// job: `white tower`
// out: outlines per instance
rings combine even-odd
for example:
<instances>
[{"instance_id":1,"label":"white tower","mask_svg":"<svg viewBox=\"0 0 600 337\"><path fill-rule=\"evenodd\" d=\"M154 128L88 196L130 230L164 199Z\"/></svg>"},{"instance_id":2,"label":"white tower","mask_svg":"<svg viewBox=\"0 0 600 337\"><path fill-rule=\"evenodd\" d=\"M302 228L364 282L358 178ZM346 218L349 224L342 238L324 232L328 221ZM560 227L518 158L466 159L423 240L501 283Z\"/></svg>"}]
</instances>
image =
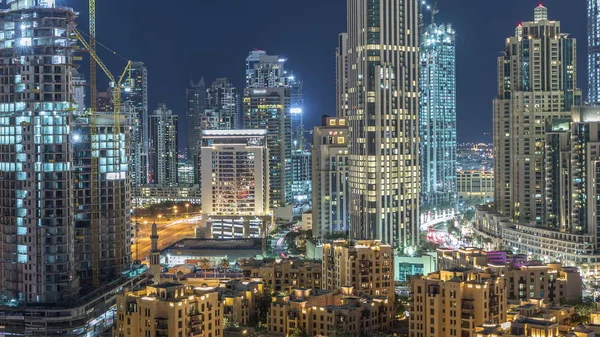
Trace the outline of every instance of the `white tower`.
<instances>
[{"instance_id":1,"label":"white tower","mask_svg":"<svg viewBox=\"0 0 600 337\"><path fill-rule=\"evenodd\" d=\"M153 277L154 283L159 283L161 274L160 256L160 252L158 248L158 240L159 238L157 230L157 226L154 222L152 225L151 243L150 260L150 271Z\"/></svg>"}]
</instances>

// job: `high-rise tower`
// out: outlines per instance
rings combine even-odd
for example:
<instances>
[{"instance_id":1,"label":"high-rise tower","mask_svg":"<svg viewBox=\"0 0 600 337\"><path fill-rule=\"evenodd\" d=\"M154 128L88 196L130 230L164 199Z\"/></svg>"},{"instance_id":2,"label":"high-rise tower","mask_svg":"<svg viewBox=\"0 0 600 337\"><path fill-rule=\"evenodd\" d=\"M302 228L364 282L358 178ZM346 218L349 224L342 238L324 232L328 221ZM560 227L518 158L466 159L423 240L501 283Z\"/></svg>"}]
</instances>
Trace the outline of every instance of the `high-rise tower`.
<instances>
[{"instance_id":1,"label":"high-rise tower","mask_svg":"<svg viewBox=\"0 0 600 337\"><path fill-rule=\"evenodd\" d=\"M351 236L364 239L379 239L392 245L397 249L406 249L419 243L419 171L418 144L419 128L418 124L419 102L418 72L419 68L418 37L419 5L417 0L348 0L348 106L348 114L350 157L349 179L350 183L350 215Z\"/></svg>"},{"instance_id":2,"label":"high-rise tower","mask_svg":"<svg viewBox=\"0 0 600 337\"><path fill-rule=\"evenodd\" d=\"M127 88L124 93L123 101L132 106L133 110L132 120L133 122L131 138L131 143L132 149L131 153L132 173L132 180L135 185L147 184L148 170L148 163L147 159L148 149L149 125L148 120L149 116L148 99L148 76L147 69L142 62L133 62L131 66L131 79L134 85L130 88Z\"/></svg>"},{"instance_id":3,"label":"high-rise tower","mask_svg":"<svg viewBox=\"0 0 600 337\"><path fill-rule=\"evenodd\" d=\"M76 13L70 9L54 6L51 0L8 0L9 10L0 12L0 20L6 23L0 30L5 39L0 47L0 57L2 64L0 76L3 90L0 101L0 168L0 188L2 199L0 206L0 226L2 234L0 244L1 293L3 297L23 302L52 302L75 299L79 291L79 280L76 273L74 232L75 226L72 175L73 149L70 137L73 120L71 111L75 109L72 80L73 72L73 48L75 41L70 38L71 27L75 26Z\"/></svg>"},{"instance_id":4,"label":"high-rise tower","mask_svg":"<svg viewBox=\"0 0 600 337\"><path fill-rule=\"evenodd\" d=\"M519 223L534 222L538 225L546 225L545 212L545 169L544 165L545 133L551 120L563 118L570 119L572 107L581 103L581 92L576 87L576 41L561 31L560 22L548 20L548 10L540 5L535 10L534 21L525 22L515 30L515 36L509 37L506 41L505 55L498 58L498 97L494 100L495 202L497 211Z\"/></svg>"},{"instance_id":5,"label":"high-rise tower","mask_svg":"<svg viewBox=\"0 0 600 337\"><path fill-rule=\"evenodd\" d=\"M201 132L202 116L204 115L206 107L206 87L204 78L201 78L197 85L191 80L186 91L187 105L186 135L187 143L187 160L194 160L194 156L197 156L197 151L201 136Z\"/></svg>"},{"instance_id":6,"label":"high-rise tower","mask_svg":"<svg viewBox=\"0 0 600 337\"><path fill-rule=\"evenodd\" d=\"M443 209L456 208L457 189L456 178L456 148L457 144L456 123L456 65L455 32L450 25L438 25L434 23L426 26L421 34L420 49L420 149L421 171L421 207Z\"/></svg>"},{"instance_id":7,"label":"high-rise tower","mask_svg":"<svg viewBox=\"0 0 600 337\"><path fill-rule=\"evenodd\" d=\"M217 119L216 124L211 129L229 130L241 128L241 107L239 94L237 88L230 83L227 78L218 78L212 83L211 87L207 89L206 96L206 110L212 110Z\"/></svg>"},{"instance_id":8,"label":"high-rise tower","mask_svg":"<svg viewBox=\"0 0 600 337\"><path fill-rule=\"evenodd\" d=\"M178 139L178 116L175 114L163 104L159 104L157 108L149 118L149 124L150 128L149 137L150 142L149 159L150 172L149 177L150 183L165 186L172 186L177 184L177 173L178 153L177 149Z\"/></svg>"},{"instance_id":9,"label":"high-rise tower","mask_svg":"<svg viewBox=\"0 0 600 337\"><path fill-rule=\"evenodd\" d=\"M293 183L292 174L292 146L291 117L291 101L292 89L288 81L284 67L286 60L278 56L268 55L264 52L252 51L246 60L247 68L247 87L244 93L243 113L244 129L254 129L267 130L267 146L269 150L270 209L275 209L291 204L293 199L292 187Z\"/></svg>"},{"instance_id":10,"label":"high-rise tower","mask_svg":"<svg viewBox=\"0 0 600 337\"><path fill-rule=\"evenodd\" d=\"M587 36L588 40L588 103L595 105L600 105L600 0L587 0L588 32Z\"/></svg>"}]
</instances>

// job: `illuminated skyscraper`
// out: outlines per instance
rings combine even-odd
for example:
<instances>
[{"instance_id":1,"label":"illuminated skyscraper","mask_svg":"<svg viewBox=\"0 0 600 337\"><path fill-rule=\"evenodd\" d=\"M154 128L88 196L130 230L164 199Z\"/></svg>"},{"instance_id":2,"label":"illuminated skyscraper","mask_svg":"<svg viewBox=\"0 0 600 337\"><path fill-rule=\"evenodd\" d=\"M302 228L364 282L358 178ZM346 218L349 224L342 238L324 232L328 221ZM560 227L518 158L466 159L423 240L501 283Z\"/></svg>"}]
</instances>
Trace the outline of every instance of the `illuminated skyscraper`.
<instances>
[{"instance_id":1,"label":"illuminated skyscraper","mask_svg":"<svg viewBox=\"0 0 600 337\"><path fill-rule=\"evenodd\" d=\"M120 116L121 128L117 131L113 114L81 115L75 99L77 88L74 77L76 41L72 38L77 14L72 8L54 6L54 0L7 0L5 9L0 10L0 35L5 37L0 43L0 86L2 90L0 112L0 271L0 335L53 337L64 336L84 337L91 331L104 332L103 322L114 303L117 288L136 286L129 273L131 265L130 242L130 189L127 140L129 129L125 116ZM92 118L96 119L97 132L91 132Z\"/></svg>"},{"instance_id":2,"label":"illuminated skyscraper","mask_svg":"<svg viewBox=\"0 0 600 337\"><path fill-rule=\"evenodd\" d=\"M177 175L178 171L178 116L175 114L163 104L160 104L149 119L150 133L149 141L150 145L149 152L149 158L150 172L149 177L150 183L165 186L172 186L178 183Z\"/></svg>"},{"instance_id":3,"label":"illuminated skyscraper","mask_svg":"<svg viewBox=\"0 0 600 337\"><path fill-rule=\"evenodd\" d=\"M132 152L131 150L132 176L132 180L135 185L147 184L148 170L147 163L149 129L148 118L148 80L147 69L142 62L133 62L131 66L131 78L133 82L133 86L124 90L123 100L126 105L130 105L133 109L132 119L133 123L132 127L131 140Z\"/></svg>"},{"instance_id":4,"label":"illuminated skyscraper","mask_svg":"<svg viewBox=\"0 0 600 337\"><path fill-rule=\"evenodd\" d=\"M197 154L197 150L201 135L201 131L202 117L205 113L206 105L206 87L204 77L196 84L191 80L186 91L187 107L186 131L187 147L187 158L192 161Z\"/></svg>"},{"instance_id":5,"label":"illuminated skyscraper","mask_svg":"<svg viewBox=\"0 0 600 337\"><path fill-rule=\"evenodd\" d=\"M5 69L2 73L3 96L0 105L0 124L1 138L0 155L3 159L0 165L0 186L3 201L0 207L2 236L1 243L1 291L4 298L28 302L53 302L76 299L79 291L79 280L76 273L75 255L73 181L72 171L73 149L70 135L74 116L68 111L75 107L73 103L72 65L75 41L69 38L70 25L75 25L76 12L65 8L55 8L40 0L12 0L8 2L11 10L0 12L0 20L12 23L2 27L1 32L7 38L0 47L0 58Z\"/></svg>"},{"instance_id":6,"label":"illuminated skyscraper","mask_svg":"<svg viewBox=\"0 0 600 337\"><path fill-rule=\"evenodd\" d=\"M421 181L421 207L443 209L456 208L457 187L456 182L456 88L456 67L455 32L450 25L441 25L432 24L425 26L421 35L420 50L420 139Z\"/></svg>"},{"instance_id":7,"label":"illuminated skyscraper","mask_svg":"<svg viewBox=\"0 0 600 337\"><path fill-rule=\"evenodd\" d=\"M292 202L292 169L291 146L290 89L285 87L259 89L251 88L245 89L244 98L244 117L245 129L252 129L267 130L267 147L269 151L269 176L270 208L274 209L288 205Z\"/></svg>"},{"instance_id":8,"label":"illuminated skyscraper","mask_svg":"<svg viewBox=\"0 0 600 337\"><path fill-rule=\"evenodd\" d=\"M267 130L267 145L269 153L270 208L274 210L291 204L293 199L292 187L293 183L292 141L291 112L292 89L290 85L288 76L284 69L285 60L277 56L268 55L264 52L252 51L246 60L247 68L247 87L244 92L243 113L244 129L254 129Z\"/></svg>"},{"instance_id":9,"label":"illuminated skyscraper","mask_svg":"<svg viewBox=\"0 0 600 337\"><path fill-rule=\"evenodd\" d=\"M534 222L538 225L549 225L545 215L545 135L550 121L563 118L570 120L572 107L581 104L581 91L576 88L577 79L576 60L576 41L561 31L560 21L548 20L548 10L540 5L534 11L534 21L524 22L515 29L515 35L506 39L505 54L498 58L498 94L494 102L494 119L495 195L496 211L520 223Z\"/></svg>"},{"instance_id":10,"label":"illuminated skyscraper","mask_svg":"<svg viewBox=\"0 0 600 337\"><path fill-rule=\"evenodd\" d=\"M419 5L417 0L348 0L348 106L348 112L350 164L349 174L350 188L350 225L352 238L379 239L399 250L406 250L417 245L419 240L419 174L418 141L419 87L418 83L419 67L418 38Z\"/></svg>"},{"instance_id":11,"label":"illuminated skyscraper","mask_svg":"<svg viewBox=\"0 0 600 337\"><path fill-rule=\"evenodd\" d=\"M229 82L227 78L218 78L212 83L211 87L207 88L206 99L206 109L211 111L216 116L216 123L207 129L231 130L241 128L241 109L240 98L236 87L235 87ZM204 130L205 126L201 124L201 128ZM205 111L205 115L203 118L207 116Z\"/></svg>"},{"instance_id":12,"label":"illuminated skyscraper","mask_svg":"<svg viewBox=\"0 0 600 337\"><path fill-rule=\"evenodd\" d=\"M588 14L588 92L588 100L590 104L600 105L600 0L587 0Z\"/></svg>"}]
</instances>

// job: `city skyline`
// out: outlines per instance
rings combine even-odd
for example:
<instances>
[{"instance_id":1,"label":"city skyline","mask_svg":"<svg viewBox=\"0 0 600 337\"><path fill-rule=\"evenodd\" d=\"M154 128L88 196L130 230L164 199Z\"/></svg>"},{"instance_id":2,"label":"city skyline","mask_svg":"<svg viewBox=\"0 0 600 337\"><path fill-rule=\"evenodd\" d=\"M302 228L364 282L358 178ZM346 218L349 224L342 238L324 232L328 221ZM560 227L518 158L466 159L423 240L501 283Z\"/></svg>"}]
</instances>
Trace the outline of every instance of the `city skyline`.
<instances>
[{"instance_id":1,"label":"city skyline","mask_svg":"<svg viewBox=\"0 0 600 337\"><path fill-rule=\"evenodd\" d=\"M437 0L342 0L280 4L274 0L243 1L236 7L222 7L223 0L202 0L178 10L177 21L151 0L114 34L96 41L96 30L107 33L104 8L111 0L96 1L56 0L7 0L0 8L0 245L0 336L90 337L111 336L260 337L268 331L283 336L365 336L371 332L390 337L407 331L409 337L476 336L509 329L512 336L536 337L533 325L546 325L548 337L558 337L559 325L596 323L596 335L600 332L600 101L585 102L599 95L600 41L598 0L586 0L585 6L561 5L559 0L510 5L489 4L454 13L474 0L453 6ZM266 20L261 30L243 25L250 19L267 19L283 12L288 21ZM553 311L561 304L550 325L525 305ZM112 21L131 4L114 5ZM586 317L578 312L584 305L598 310ZM145 24L154 18L162 21L159 31ZM468 139L494 142L458 145ZM141 38L134 38L138 27L146 27ZM118 46L129 39L136 48ZM149 44L156 48L138 56Z\"/></svg>"},{"instance_id":2,"label":"city skyline","mask_svg":"<svg viewBox=\"0 0 600 337\"><path fill-rule=\"evenodd\" d=\"M162 2L148 1L141 10L132 3L122 3L115 0L108 0L98 7L98 40L128 58L144 61L150 72L150 108L161 102L167 103L177 115L183 116L185 111L185 89L190 79L228 77L236 88L244 88L243 62L249 50L256 49L268 50L271 54L279 54L289 59L290 67L304 81L306 106L305 129L321 124L321 114L335 115L335 49L339 34L345 31L345 2L308 0L298 4L288 3L282 16L273 16L273 25L281 27L274 31L265 30L263 26L245 25L241 30L234 21L258 15L269 15L261 12L265 9L270 13L281 5L272 0L260 0L261 5L243 3L231 8L223 1L207 1L190 3L187 10L177 16L162 18L184 33L171 35L170 30L148 24L163 14L161 10ZM503 2L485 3L486 9L496 13L492 18L477 14L482 6L481 1L463 0L459 6L440 1L440 12L435 18L440 22L452 22L457 32L457 110L459 142L484 140L491 141L492 121L489 100L495 93L495 57L503 46L496 42L509 35L522 18L521 14L538 5L538 0L513 1L509 7ZM587 13L585 1L569 2L557 0L547 0L541 2L552 11L560 14L561 25L580 41L578 48L579 84L587 98L586 43L587 24L583 19ZM222 20L225 12L234 19L232 26L205 38L202 43L188 43L196 39L191 32L197 31L195 21L207 26ZM109 17L124 21L122 28L132 32L131 36L150 36L169 48L156 48L146 39L134 40L123 38L114 39L117 31L101 19ZM87 29L85 8L77 8L80 12L80 26L83 32ZM81 6L73 0L58 0L60 5ZM292 20L297 23L306 20L315 24L303 26L287 24ZM120 60L111 56L106 64L118 67ZM143 15L132 18L127 14L136 11ZM174 67L160 67L166 59ZM99 76L99 88L105 87L103 78ZM480 137L482 128L491 135ZM240 43L230 44L232 38L239 38ZM318 4L320 11L308 10ZM476 46L480 53L470 53ZM81 73L88 74L85 64ZM188 20L180 19L183 14ZM122 11L114 11L117 6Z\"/></svg>"}]
</instances>

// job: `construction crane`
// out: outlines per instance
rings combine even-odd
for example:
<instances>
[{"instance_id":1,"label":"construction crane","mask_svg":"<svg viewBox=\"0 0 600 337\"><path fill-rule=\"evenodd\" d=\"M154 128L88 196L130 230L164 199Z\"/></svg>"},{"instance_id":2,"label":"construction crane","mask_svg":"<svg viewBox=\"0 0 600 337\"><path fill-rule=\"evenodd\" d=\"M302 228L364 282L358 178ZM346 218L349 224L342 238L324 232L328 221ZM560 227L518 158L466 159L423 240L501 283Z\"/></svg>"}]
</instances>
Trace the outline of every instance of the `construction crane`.
<instances>
[{"instance_id":1,"label":"construction crane","mask_svg":"<svg viewBox=\"0 0 600 337\"><path fill-rule=\"evenodd\" d=\"M435 15L439 13L438 6L438 0L435 0L434 4L431 10L431 23L432 25L435 21Z\"/></svg>"},{"instance_id":2,"label":"construction crane","mask_svg":"<svg viewBox=\"0 0 600 337\"><path fill-rule=\"evenodd\" d=\"M90 58L95 60L95 64L99 65L109 79L113 86L114 123L113 128L113 143L118 148L120 142L121 118L121 99L123 83L128 74L128 84L131 76L131 61L127 61L127 64L123 72L117 81L106 65L102 61L98 56L96 52L79 31L74 27L72 27L72 32L74 36L83 46L85 50L89 52ZM91 192L92 202L91 222L92 234L92 259L93 281L93 286L99 286L99 265L100 243L101 238L100 231L100 212L98 162L99 155L95 155L92 146L91 165ZM122 250L121 241L123 232L116 231L116 252L115 256L117 268L122 265ZM121 197L121 186L119 182L115 182L115 188L113 197L117 212L121 211L122 202ZM92 109L90 111L92 144L97 137L97 111ZM116 155L117 161L116 166L120 167L120 153ZM90 35L90 42L93 38ZM119 228L118 223L115 227Z\"/></svg>"},{"instance_id":3,"label":"construction crane","mask_svg":"<svg viewBox=\"0 0 600 337\"><path fill-rule=\"evenodd\" d=\"M90 105L91 111L97 111L97 63L95 58L90 57L90 77L89 81L90 87ZM96 0L89 0L89 24L90 40L89 45L91 50L95 52L96 50Z\"/></svg>"},{"instance_id":4,"label":"construction crane","mask_svg":"<svg viewBox=\"0 0 600 337\"><path fill-rule=\"evenodd\" d=\"M438 4L439 0L435 0L433 6L428 5L426 0L422 0L421 3L421 12L419 15L419 27L422 28L425 24L424 19L424 15L425 9L430 10L431 12L431 20L430 24L433 24L435 21L435 15L439 13Z\"/></svg>"}]
</instances>

